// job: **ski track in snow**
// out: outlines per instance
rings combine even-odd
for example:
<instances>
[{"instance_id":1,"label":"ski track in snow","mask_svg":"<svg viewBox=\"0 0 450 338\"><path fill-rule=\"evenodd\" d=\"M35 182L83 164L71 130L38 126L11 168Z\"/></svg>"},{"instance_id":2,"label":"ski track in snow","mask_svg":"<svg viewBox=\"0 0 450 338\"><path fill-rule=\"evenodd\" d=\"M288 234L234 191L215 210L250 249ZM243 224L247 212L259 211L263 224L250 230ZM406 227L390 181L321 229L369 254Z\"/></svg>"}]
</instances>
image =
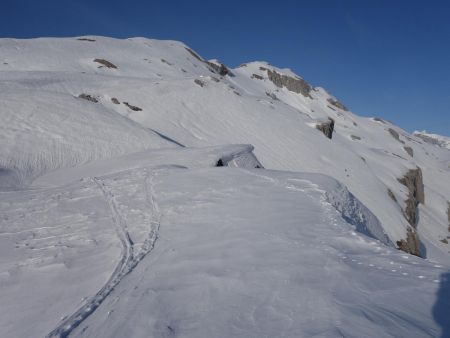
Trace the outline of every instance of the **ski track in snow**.
<instances>
[{"instance_id":1,"label":"ski track in snow","mask_svg":"<svg viewBox=\"0 0 450 338\"><path fill-rule=\"evenodd\" d=\"M154 178L155 172L150 172L146 170L145 180L144 184L147 203L150 207L151 216L149 233L140 250L135 253L134 248L134 244L129 234L126 219L122 213L111 188L106 185L104 180L94 177L91 181L96 184L102 192L111 212L112 218L119 238L123 247L121 257L118 264L110 277L103 287L89 300L69 317L64 318L62 322L52 331L45 338L65 338L69 336L75 328L76 328L97 309L106 298L122 280L125 276L132 272L142 259L153 249L159 233L161 214L157 203L154 197L155 193L154 188Z\"/></svg>"}]
</instances>

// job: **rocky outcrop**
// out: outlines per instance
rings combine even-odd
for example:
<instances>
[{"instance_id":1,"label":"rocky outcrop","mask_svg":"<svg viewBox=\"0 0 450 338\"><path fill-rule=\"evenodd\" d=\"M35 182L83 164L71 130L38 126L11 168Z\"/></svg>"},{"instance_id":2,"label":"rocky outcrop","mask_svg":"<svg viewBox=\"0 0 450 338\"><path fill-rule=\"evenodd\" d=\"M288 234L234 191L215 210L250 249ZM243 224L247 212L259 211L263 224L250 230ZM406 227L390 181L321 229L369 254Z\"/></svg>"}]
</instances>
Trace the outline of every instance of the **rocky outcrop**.
<instances>
[{"instance_id":1,"label":"rocky outcrop","mask_svg":"<svg viewBox=\"0 0 450 338\"><path fill-rule=\"evenodd\" d=\"M261 76L257 74L252 74L251 77L253 79L263 80L264 78Z\"/></svg>"},{"instance_id":2,"label":"rocky outcrop","mask_svg":"<svg viewBox=\"0 0 450 338\"><path fill-rule=\"evenodd\" d=\"M334 130L334 126L335 122L332 118L328 118L328 121L323 122L319 123L316 124L316 129L320 130L324 135L330 139L332 139L332 135Z\"/></svg>"},{"instance_id":3,"label":"rocky outcrop","mask_svg":"<svg viewBox=\"0 0 450 338\"><path fill-rule=\"evenodd\" d=\"M99 102L98 101L97 98L94 97L94 96L87 94L83 93L78 96L78 97L92 102L95 103Z\"/></svg>"},{"instance_id":4,"label":"rocky outcrop","mask_svg":"<svg viewBox=\"0 0 450 338\"><path fill-rule=\"evenodd\" d=\"M213 71L214 72L222 76L228 75L230 76L234 76L234 74L222 63L216 60L212 61L204 61Z\"/></svg>"},{"instance_id":5,"label":"rocky outcrop","mask_svg":"<svg viewBox=\"0 0 450 338\"><path fill-rule=\"evenodd\" d=\"M269 80L275 84L278 88L286 87L290 91L301 94L306 97L312 98L310 95L312 88L306 81L300 78L297 78L282 74L279 73L274 70L267 69L268 76Z\"/></svg>"},{"instance_id":6,"label":"rocky outcrop","mask_svg":"<svg viewBox=\"0 0 450 338\"><path fill-rule=\"evenodd\" d=\"M195 83L201 87L203 87L207 84L205 82L199 79L195 79L194 82Z\"/></svg>"},{"instance_id":7,"label":"rocky outcrop","mask_svg":"<svg viewBox=\"0 0 450 338\"><path fill-rule=\"evenodd\" d=\"M130 104L127 102L123 102L124 106L125 105L129 108L134 111L142 111L142 109L136 106L134 106Z\"/></svg>"},{"instance_id":8,"label":"rocky outcrop","mask_svg":"<svg viewBox=\"0 0 450 338\"><path fill-rule=\"evenodd\" d=\"M410 169L402 178L398 179L399 182L408 188L408 195L405 201L405 207L403 211L405 217L411 226L407 230L407 235L406 240L403 239L397 242L399 249L417 256L421 256L420 249L420 241L416 230L418 218L418 210L417 208L419 203L425 204L424 188L421 168L417 167L416 169Z\"/></svg>"},{"instance_id":9,"label":"rocky outcrop","mask_svg":"<svg viewBox=\"0 0 450 338\"><path fill-rule=\"evenodd\" d=\"M408 188L408 196L405 202L406 206L404 212L405 217L412 226L415 227L417 223L417 207L419 203L425 204L424 188L421 168L418 167L415 169L410 169L402 178L398 179L399 182Z\"/></svg>"},{"instance_id":10,"label":"rocky outcrop","mask_svg":"<svg viewBox=\"0 0 450 338\"><path fill-rule=\"evenodd\" d=\"M202 62L206 64L211 71L218 74L222 76L228 75L229 76L234 76L234 74L222 63L216 60L212 60L208 61L205 60L199 55L191 49L187 47L184 48L193 56L193 57Z\"/></svg>"},{"instance_id":11,"label":"rocky outcrop","mask_svg":"<svg viewBox=\"0 0 450 338\"><path fill-rule=\"evenodd\" d=\"M348 111L348 108L343 104L337 100L332 98L328 98L327 101L334 106L342 110L347 111Z\"/></svg>"},{"instance_id":12,"label":"rocky outcrop","mask_svg":"<svg viewBox=\"0 0 450 338\"><path fill-rule=\"evenodd\" d=\"M388 129L388 130L392 137L396 139L398 141L404 144L404 141L400 140L400 136L398 132L391 128Z\"/></svg>"},{"instance_id":13,"label":"rocky outcrop","mask_svg":"<svg viewBox=\"0 0 450 338\"><path fill-rule=\"evenodd\" d=\"M270 92L266 92L266 95L269 97L274 100L279 100L278 98L275 94Z\"/></svg>"},{"instance_id":14,"label":"rocky outcrop","mask_svg":"<svg viewBox=\"0 0 450 338\"><path fill-rule=\"evenodd\" d=\"M448 229L450 233L450 202L446 202L448 203L447 215L448 219L449 229Z\"/></svg>"},{"instance_id":15,"label":"rocky outcrop","mask_svg":"<svg viewBox=\"0 0 450 338\"><path fill-rule=\"evenodd\" d=\"M114 97L110 99L112 100L111 101L115 104L119 105L120 103L118 99Z\"/></svg>"},{"instance_id":16,"label":"rocky outcrop","mask_svg":"<svg viewBox=\"0 0 450 338\"><path fill-rule=\"evenodd\" d=\"M405 146L404 149L412 158L413 156L414 153L412 148L408 146Z\"/></svg>"},{"instance_id":17,"label":"rocky outcrop","mask_svg":"<svg viewBox=\"0 0 450 338\"><path fill-rule=\"evenodd\" d=\"M420 248L420 243L418 235L415 229L411 228L407 228L407 235L406 240L404 239L397 241L397 245L399 249L410 254L415 255L421 257Z\"/></svg>"},{"instance_id":18,"label":"rocky outcrop","mask_svg":"<svg viewBox=\"0 0 450 338\"><path fill-rule=\"evenodd\" d=\"M94 59L94 62L100 63L102 65L108 68L110 68L117 69L118 67L112 63L106 60L102 59Z\"/></svg>"}]
</instances>

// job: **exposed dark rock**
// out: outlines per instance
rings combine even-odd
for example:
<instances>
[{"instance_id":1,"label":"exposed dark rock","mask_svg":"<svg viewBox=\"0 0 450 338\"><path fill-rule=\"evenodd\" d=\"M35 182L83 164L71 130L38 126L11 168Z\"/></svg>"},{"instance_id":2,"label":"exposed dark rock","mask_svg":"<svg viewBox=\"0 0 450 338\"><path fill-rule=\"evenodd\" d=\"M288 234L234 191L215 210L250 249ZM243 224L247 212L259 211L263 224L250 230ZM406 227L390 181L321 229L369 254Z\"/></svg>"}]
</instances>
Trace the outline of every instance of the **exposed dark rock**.
<instances>
[{"instance_id":1,"label":"exposed dark rock","mask_svg":"<svg viewBox=\"0 0 450 338\"><path fill-rule=\"evenodd\" d=\"M263 77L257 74L253 74L252 73L251 78L262 80L265 79Z\"/></svg>"},{"instance_id":2,"label":"exposed dark rock","mask_svg":"<svg viewBox=\"0 0 450 338\"><path fill-rule=\"evenodd\" d=\"M351 139L354 140L361 140L361 137L355 135L351 135Z\"/></svg>"},{"instance_id":3,"label":"exposed dark rock","mask_svg":"<svg viewBox=\"0 0 450 338\"><path fill-rule=\"evenodd\" d=\"M450 202L446 202L448 203L447 214L448 219L449 229L448 229L450 233Z\"/></svg>"},{"instance_id":4,"label":"exposed dark rock","mask_svg":"<svg viewBox=\"0 0 450 338\"><path fill-rule=\"evenodd\" d=\"M77 38L77 40L82 41L95 42L96 40L95 39L85 38Z\"/></svg>"},{"instance_id":5,"label":"exposed dark rock","mask_svg":"<svg viewBox=\"0 0 450 338\"><path fill-rule=\"evenodd\" d=\"M267 69L268 76L269 80L273 82L276 86L280 88L285 87L290 91L301 94L306 97L312 98L310 95L312 88L306 81L300 78L296 78L282 74L280 74L273 70Z\"/></svg>"},{"instance_id":6,"label":"exposed dark rock","mask_svg":"<svg viewBox=\"0 0 450 338\"><path fill-rule=\"evenodd\" d=\"M134 111L142 111L142 109L136 106L134 106L130 104L127 102L123 102L124 106L125 105L129 108Z\"/></svg>"},{"instance_id":7,"label":"exposed dark rock","mask_svg":"<svg viewBox=\"0 0 450 338\"><path fill-rule=\"evenodd\" d=\"M233 93L239 96L241 96L241 93L238 92L234 90Z\"/></svg>"},{"instance_id":8,"label":"exposed dark rock","mask_svg":"<svg viewBox=\"0 0 450 338\"><path fill-rule=\"evenodd\" d=\"M324 135L330 139L332 139L332 135L334 130L334 121L332 118L328 118L328 121L316 124L316 129L320 130Z\"/></svg>"},{"instance_id":9,"label":"exposed dark rock","mask_svg":"<svg viewBox=\"0 0 450 338\"><path fill-rule=\"evenodd\" d=\"M206 83L204 81L197 79L195 79L194 82L198 85L202 87L204 87Z\"/></svg>"},{"instance_id":10,"label":"exposed dark rock","mask_svg":"<svg viewBox=\"0 0 450 338\"><path fill-rule=\"evenodd\" d=\"M279 100L278 98L274 93L266 92L266 95L274 100Z\"/></svg>"},{"instance_id":11,"label":"exposed dark rock","mask_svg":"<svg viewBox=\"0 0 450 338\"><path fill-rule=\"evenodd\" d=\"M416 228L418 212L417 207L419 203L425 204L424 188L422 174L421 170L418 166L416 169L410 169L403 177L398 179L399 182L408 188L408 196L405 202L406 206L404 212L405 217L412 226Z\"/></svg>"},{"instance_id":12,"label":"exposed dark rock","mask_svg":"<svg viewBox=\"0 0 450 338\"><path fill-rule=\"evenodd\" d=\"M259 69L262 71L267 71L268 69L264 67L260 66Z\"/></svg>"},{"instance_id":13,"label":"exposed dark rock","mask_svg":"<svg viewBox=\"0 0 450 338\"><path fill-rule=\"evenodd\" d=\"M216 162L216 167L223 167L224 165L222 159L219 159L217 163Z\"/></svg>"},{"instance_id":14,"label":"exposed dark rock","mask_svg":"<svg viewBox=\"0 0 450 338\"><path fill-rule=\"evenodd\" d=\"M400 140L399 133L393 129L391 128L388 129L388 130L392 137L396 139L398 141L404 144L404 141Z\"/></svg>"},{"instance_id":15,"label":"exposed dark rock","mask_svg":"<svg viewBox=\"0 0 450 338\"><path fill-rule=\"evenodd\" d=\"M348 108L340 102L337 100L330 98L328 98L327 101L334 106L345 111L348 111Z\"/></svg>"},{"instance_id":16,"label":"exposed dark rock","mask_svg":"<svg viewBox=\"0 0 450 338\"><path fill-rule=\"evenodd\" d=\"M413 156L413 149L411 147L407 146L405 146L404 149L412 158Z\"/></svg>"},{"instance_id":17,"label":"exposed dark rock","mask_svg":"<svg viewBox=\"0 0 450 338\"><path fill-rule=\"evenodd\" d=\"M206 64L212 72L216 73L222 76L228 75L230 76L234 76L234 74L223 64L217 61L218 62L207 61L205 60L191 49L187 47L185 47L185 48L193 57L202 62Z\"/></svg>"},{"instance_id":18,"label":"exposed dark rock","mask_svg":"<svg viewBox=\"0 0 450 338\"><path fill-rule=\"evenodd\" d=\"M112 99L111 97L111 101L115 104L120 104L119 100L117 98L113 97Z\"/></svg>"},{"instance_id":19,"label":"exposed dark rock","mask_svg":"<svg viewBox=\"0 0 450 338\"><path fill-rule=\"evenodd\" d=\"M391 199L396 202L397 202L397 200L394 194L391 189L388 188L388 194Z\"/></svg>"},{"instance_id":20,"label":"exposed dark rock","mask_svg":"<svg viewBox=\"0 0 450 338\"><path fill-rule=\"evenodd\" d=\"M328 108L334 111L336 111L336 109L328 105L327 106Z\"/></svg>"},{"instance_id":21,"label":"exposed dark rock","mask_svg":"<svg viewBox=\"0 0 450 338\"><path fill-rule=\"evenodd\" d=\"M94 63L95 62L102 64L102 65L108 67L106 68L110 68L117 69L118 67L112 63L106 60L102 59L94 59Z\"/></svg>"},{"instance_id":22,"label":"exposed dark rock","mask_svg":"<svg viewBox=\"0 0 450 338\"><path fill-rule=\"evenodd\" d=\"M96 98L88 94L83 93L78 96L78 97L92 102L96 103L99 101Z\"/></svg>"},{"instance_id":23,"label":"exposed dark rock","mask_svg":"<svg viewBox=\"0 0 450 338\"><path fill-rule=\"evenodd\" d=\"M397 245L399 249L410 254L421 257L420 252L420 242L416 230L412 228L408 228L407 231L407 235L406 240L404 239L397 241Z\"/></svg>"},{"instance_id":24,"label":"exposed dark rock","mask_svg":"<svg viewBox=\"0 0 450 338\"><path fill-rule=\"evenodd\" d=\"M198 60L202 62L206 61L202 58L196 53L191 49L187 47L184 48L194 57Z\"/></svg>"},{"instance_id":25,"label":"exposed dark rock","mask_svg":"<svg viewBox=\"0 0 450 338\"><path fill-rule=\"evenodd\" d=\"M228 75L230 76L234 76L234 74L223 64L219 62L217 62L203 61L212 68L213 72L214 72L222 76Z\"/></svg>"},{"instance_id":26,"label":"exposed dark rock","mask_svg":"<svg viewBox=\"0 0 450 338\"><path fill-rule=\"evenodd\" d=\"M220 79L217 78L213 76L211 76L211 79L215 82L217 83L220 82Z\"/></svg>"},{"instance_id":27,"label":"exposed dark rock","mask_svg":"<svg viewBox=\"0 0 450 338\"><path fill-rule=\"evenodd\" d=\"M161 63L162 62L170 66L172 66L172 63L171 63L164 59L161 59Z\"/></svg>"},{"instance_id":28,"label":"exposed dark rock","mask_svg":"<svg viewBox=\"0 0 450 338\"><path fill-rule=\"evenodd\" d=\"M441 243L448 244L449 243L447 239L445 238L439 241L443 242Z\"/></svg>"},{"instance_id":29,"label":"exposed dark rock","mask_svg":"<svg viewBox=\"0 0 450 338\"><path fill-rule=\"evenodd\" d=\"M182 68L181 70L183 73L187 73L187 71L186 70Z\"/></svg>"},{"instance_id":30,"label":"exposed dark rock","mask_svg":"<svg viewBox=\"0 0 450 338\"><path fill-rule=\"evenodd\" d=\"M247 65L248 64L244 63L240 65L238 66L240 67L247 67Z\"/></svg>"}]
</instances>

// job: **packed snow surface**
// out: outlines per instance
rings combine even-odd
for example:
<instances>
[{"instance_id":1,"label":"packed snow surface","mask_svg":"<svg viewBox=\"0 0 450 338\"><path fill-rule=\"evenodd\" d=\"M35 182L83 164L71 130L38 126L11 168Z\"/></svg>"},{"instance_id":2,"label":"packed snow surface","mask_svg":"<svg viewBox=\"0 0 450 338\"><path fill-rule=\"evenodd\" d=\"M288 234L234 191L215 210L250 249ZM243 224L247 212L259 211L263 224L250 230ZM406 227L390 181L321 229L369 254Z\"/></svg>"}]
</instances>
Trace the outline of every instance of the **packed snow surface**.
<instances>
[{"instance_id":1,"label":"packed snow surface","mask_svg":"<svg viewBox=\"0 0 450 338\"><path fill-rule=\"evenodd\" d=\"M183 43L136 38L122 40L93 36L73 38L0 39L0 337L320 337L449 337L450 281L450 154L447 137L422 132L411 134L383 119L358 117L322 88L314 87L288 69L277 68L265 62L251 62L232 69L215 60L206 61ZM418 235L421 259L397 250L398 242L406 239L412 228ZM424 201L418 202L422 181L416 175L408 187L404 178L418 169L423 177ZM412 224L406 219L413 205L416 223Z\"/></svg>"}]
</instances>

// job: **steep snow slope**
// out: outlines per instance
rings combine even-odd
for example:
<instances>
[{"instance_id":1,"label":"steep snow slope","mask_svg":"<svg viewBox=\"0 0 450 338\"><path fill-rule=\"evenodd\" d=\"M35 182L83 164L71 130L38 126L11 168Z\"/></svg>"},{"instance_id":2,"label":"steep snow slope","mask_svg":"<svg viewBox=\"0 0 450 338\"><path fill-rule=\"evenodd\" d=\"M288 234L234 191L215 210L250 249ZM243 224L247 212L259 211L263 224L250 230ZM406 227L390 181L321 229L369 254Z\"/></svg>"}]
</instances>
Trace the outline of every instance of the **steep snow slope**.
<instances>
[{"instance_id":1,"label":"steep snow slope","mask_svg":"<svg viewBox=\"0 0 450 338\"><path fill-rule=\"evenodd\" d=\"M0 292L0 332L2 337L112 337L182 336L187 337L275 336L296 337L318 336L331 337L398 337L402 336L431 337L441 335L444 324L435 313L449 306L448 298L437 296L441 278L450 267L408 255L360 233L344 219L350 210L344 188L334 179L321 175L251 169L257 162L238 159L251 159L251 148L243 146L201 149L152 150L137 154L114 160L105 160L69 170L68 184L57 187L20 191L0 192L1 229ZM62 169L46 175L41 184L63 184ZM227 158L239 168L204 168L215 164L219 158Z\"/></svg>"},{"instance_id":2,"label":"steep snow slope","mask_svg":"<svg viewBox=\"0 0 450 338\"><path fill-rule=\"evenodd\" d=\"M35 138L36 131L20 133L10 129L1 133L3 137L1 156L3 176L12 176L11 170L30 178L21 180L27 182L49 168L64 167L95 158L130 152L130 148L163 147L176 144L187 146L206 146L233 143L249 143L255 147L255 154L266 168L329 174L341 182L379 218L390 241L413 253L436 258L448 259L449 244L445 243L449 235L448 204L450 200L450 150L436 147L384 120L357 117L322 88L315 88L289 70L276 68L263 62L252 62L231 70L218 66L217 61L207 62L182 43L173 41L161 41L138 38L123 40L99 37L83 37L66 39L0 40L1 92L12 92L21 99L1 98L7 102L14 101L16 106L1 114L11 119L12 112L20 110L17 102L30 93L37 93L29 99L30 105L40 97L45 105L50 106L59 101L70 107L69 116L92 111L97 117L100 111L117 119L122 116L162 135L157 141L153 132L146 143L112 137L111 147L91 146L83 148L81 156L75 149L70 159L52 160L62 151L55 149L41 161L39 152L56 146ZM29 147L31 153L23 155L15 146L24 133L40 147ZM331 140L315 127L329 124L329 118L334 119L334 132ZM77 130L64 130L67 139L85 136ZM416 190L421 190L420 173L424 184L424 199L416 199ZM59 106L57 112L62 119L68 111ZM414 173L412 185L401 178ZM81 94L90 100L76 98ZM61 123L55 123L54 127L59 128ZM413 172L419 166L421 172Z\"/></svg>"}]
</instances>

